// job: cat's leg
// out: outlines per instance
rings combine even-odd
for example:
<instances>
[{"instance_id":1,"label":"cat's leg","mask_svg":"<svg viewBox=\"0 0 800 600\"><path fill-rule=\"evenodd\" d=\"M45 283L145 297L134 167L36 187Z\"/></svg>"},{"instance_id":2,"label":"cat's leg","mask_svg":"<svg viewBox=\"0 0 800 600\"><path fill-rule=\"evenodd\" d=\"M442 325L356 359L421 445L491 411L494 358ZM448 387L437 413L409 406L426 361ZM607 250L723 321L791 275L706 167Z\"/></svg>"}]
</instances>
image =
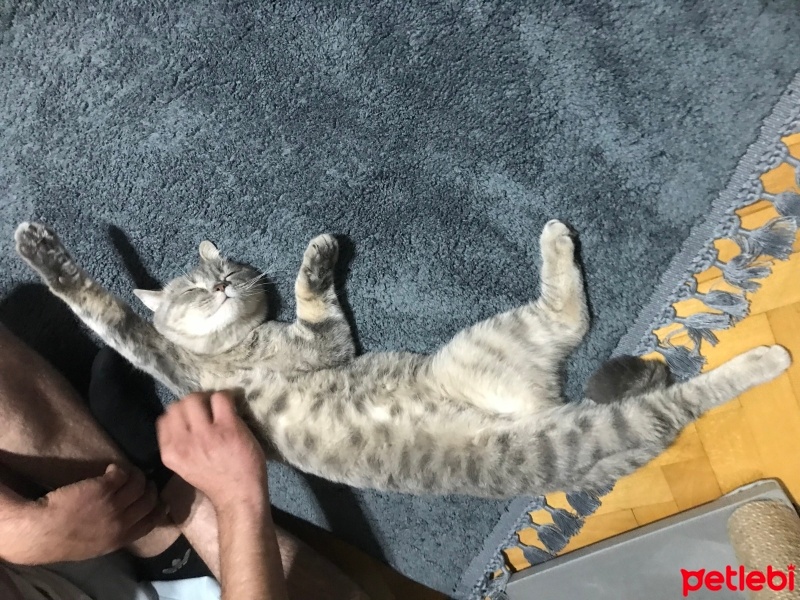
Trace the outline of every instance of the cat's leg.
<instances>
[{"instance_id":1,"label":"cat's leg","mask_svg":"<svg viewBox=\"0 0 800 600\"><path fill-rule=\"evenodd\" d=\"M540 248L542 259L540 282L540 297L530 305L525 306L518 310L519 316L528 324L528 333L534 339L543 338L540 342L551 346L553 359L557 361L563 360L581 341L589 328L589 319L588 308L582 273L576 261L573 237L568 227L560 221L551 220L545 226L540 237Z\"/></svg>"},{"instance_id":2,"label":"cat's leg","mask_svg":"<svg viewBox=\"0 0 800 600\"><path fill-rule=\"evenodd\" d=\"M716 368L684 382L679 383L667 389L664 394L672 395L671 401L695 407L701 414L734 398L752 388L772 380L785 371L793 361L787 350L778 344L770 346L759 346L733 358Z\"/></svg>"},{"instance_id":3,"label":"cat's leg","mask_svg":"<svg viewBox=\"0 0 800 600\"><path fill-rule=\"evenodd\" d=\"M541 294L537 299L521 307L493 317L463 331L432 358L432 376L449 397L466 401L492 411L502 413L533 413L561 403L559 370L564 359L584 337L589 325L588 310L581 271L575 261L573 240L568 228L560 221L549 221L541 234Z\"/></svg>"},{"instance_id":4,"label":"cat's leg","mask_svg":"<svg viewBox=\"0 0 800 600\"><path fill-rule=\"evenodd\" d=\"M311 240L304 253L302 264L295 283L297 321L295 326L303 339L312 336L321 366L330 366L343 363L352 359L355 353L355 346L350 328L338 299L334 284L334 269L338 256L338 243L332 235L324 234Z\"/></svg>"},{"instance_id":5,"label":"cat's leg","mask_svg":"<svg viewBox=\"0 0 800 600\"><path fill-rule=\"evenodd\" d=\"M572 488L600 489L653 459L670 445L684 427L712 408L719 406L752 388L772 380L785 371L791 363L791 358L783 347L775 345L758 347L734 358L719 367L685 382L612 404L593 407L590 413L598 416L594 419L584 419L584 461L586 473Z\"/></svg>"},{"instance_id":6,"label":"cat's leg","mask_svg":"<svg viewBox=\"0 0 800 600\"><path fill-rule=\"evenodd\" d=\"M20 255L42 278L53 293L64 301L82 321L104 341L137 367L149 373L177 393L192 391L198 389L200 363L195 355L171 343L158 333L152 325L140 317L127 305L90 278L87 273L76 264L55 233L43 225L35 223L22 223L16 230L15 237L17 250Z\"/></svg>"}]
</instances>

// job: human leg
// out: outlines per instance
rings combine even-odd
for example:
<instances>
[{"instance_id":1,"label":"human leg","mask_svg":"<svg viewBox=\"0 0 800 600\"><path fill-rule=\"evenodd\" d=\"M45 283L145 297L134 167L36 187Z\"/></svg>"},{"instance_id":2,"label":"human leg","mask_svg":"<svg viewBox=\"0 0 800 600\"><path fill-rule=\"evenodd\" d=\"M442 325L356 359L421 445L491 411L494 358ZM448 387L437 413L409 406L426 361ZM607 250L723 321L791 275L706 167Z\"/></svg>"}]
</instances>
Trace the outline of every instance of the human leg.
<instances>
[{"instance_id":1,"label":"human leg","mask_svg":"<svg viewBox=\"0 0 800 600\"><path fill-rule=\"evenodd\" d=\"M0 430L0 463L20 478L32 482L47 491L102 474L110 463L128 466L129 462L103 431L95 423L77 393L62 376L34 351L19 340L4 327L0 326L0 421L5 425ZM179 536L176 526L166 522L133 544L129 550L140 556L158 555Z\"/></svg>"},{"instance_id":2,"label":"human leg","mask_svg":"<svg viewBox=\"0 0 800 600\"><path fill-rule=\"evenodd\" d=\"M109 463L129 466L129 461L118 447L98 425L77 393L61 375L39 355L0 325L0 423L0 464L6 473L11 472L16 480L14 487L18 489L32 482L47 491L102 474ZM128 549L140 556L151 557L159 554L172 545L182 532L215 575L219 576L216 516L209 502L189 486L176 481L167 497L180 526L180 532L173 522L160 526ZM279 545L291 599L347 600L363 598L362 592L331 564L286 532L278 530Z\"/></svg>"}]
</instances>

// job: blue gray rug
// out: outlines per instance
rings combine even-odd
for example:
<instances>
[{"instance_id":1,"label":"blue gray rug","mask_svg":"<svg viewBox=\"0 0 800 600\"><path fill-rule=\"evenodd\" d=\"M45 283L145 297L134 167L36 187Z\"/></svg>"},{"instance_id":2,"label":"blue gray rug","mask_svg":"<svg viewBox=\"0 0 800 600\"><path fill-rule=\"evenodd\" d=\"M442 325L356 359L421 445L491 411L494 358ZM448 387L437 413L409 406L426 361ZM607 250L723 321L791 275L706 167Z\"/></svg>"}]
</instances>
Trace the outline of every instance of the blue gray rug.
<instances>
[{"instance_id":1,"label":"blue gray rug","mask_svg":"<svg viewBox=\"0 0 800 600\"><path fill-rule=\"evenodd\" d=\"M132 301L131 287L169 278L193 262L197 242L209 237L227 253L269 270L283 303L277 315L289 319L293 309L292 280L307 239L325 230L345 236L341 278L362 350L433 350L464 326L527 300L535 291L538 269L537 232L550 217L569 221L579 233L595 326L567 369L568 392L577 397L582 381L612 350L651 297L662 274L721 189L800 64L794 48L800 32L800 17L793 2L613 2L602 1L311 2L73 2L5 0L0 12L0 317L84 388L94 344L59 304L48 297L12 251L12 229L21 220L40 219L52 224L98 280ZM475 580L461 576L482 549L498 547L490 535L509 504L460 497L426 498L350 490L273 465L271 479L275 506L329 529L390 563L403 573L450 595L467 595Z\"/></svg>"}]
</instances>

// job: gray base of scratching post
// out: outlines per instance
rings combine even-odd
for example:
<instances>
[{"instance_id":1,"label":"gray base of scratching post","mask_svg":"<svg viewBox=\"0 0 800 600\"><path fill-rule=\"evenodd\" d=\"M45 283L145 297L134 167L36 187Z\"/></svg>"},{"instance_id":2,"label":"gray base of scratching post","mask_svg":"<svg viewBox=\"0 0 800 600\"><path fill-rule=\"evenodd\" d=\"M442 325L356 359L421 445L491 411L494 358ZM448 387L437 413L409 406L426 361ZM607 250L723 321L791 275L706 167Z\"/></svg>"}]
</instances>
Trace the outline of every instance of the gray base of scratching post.
<instances>
[{"instance_id":1,"label":"gray base of scratching post","mask_svg":"<svg viewBox=\"0 0 800 600\"><path fill-rule=\"evenodd\" d=\"M738 489L715 501L581 549L526 570L511 577L506 590L510 600L639 600L673 600L682 598L683 584L681 569L693 571L701 569L725 572L728 564L738 568L739 562L729 541L727 525L730 516L740 505L756 500L772 500L792 505L779 483L773 480L765 480ZM723 585L720 591L698 590L688 597L697 600L740 600L747 597L747 592L729 590ZM786 565L775 565L786 570Z\"/></svg>"}]
</instances>

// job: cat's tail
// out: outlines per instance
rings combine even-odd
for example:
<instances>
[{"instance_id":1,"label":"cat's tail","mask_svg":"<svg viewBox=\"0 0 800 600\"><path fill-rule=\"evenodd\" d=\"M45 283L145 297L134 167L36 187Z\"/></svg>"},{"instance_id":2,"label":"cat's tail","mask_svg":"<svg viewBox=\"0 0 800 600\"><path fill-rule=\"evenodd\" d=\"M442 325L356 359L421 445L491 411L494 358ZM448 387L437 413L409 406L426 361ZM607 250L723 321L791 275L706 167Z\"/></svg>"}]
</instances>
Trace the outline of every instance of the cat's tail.
<instances>
[{"instance_id":1,"label":"cat's tail","mask_svg":"<svg viewBox=\"0 0 800 600\"><path fill-rule=\"evenodd\" d=\"M665 388L674 383L671 372L665 363L657 360L647 360L636 356L624 355L607 360L588 380L585 388L584 397L598 403L607 403Z\"/></svg>"},{"instance_id":2,"label":"cat's tail","mask_svg":"<svg viewBox=\"0 0 800 600\"><path fill-rule=\"evenodd\" d=\"M670 445L682 429L710 409L730 400L751 388L773 379L786 370L792 360L783 346L756 347L717 368L687 381L667 387L658 387L642 394L625 397L615 402L599 404L587 401L563 406L551 415L519 422L478 442L485 458L484 495L526 495L562 491L603 489L653 459Z\"/></svg>"}]
</instances>

